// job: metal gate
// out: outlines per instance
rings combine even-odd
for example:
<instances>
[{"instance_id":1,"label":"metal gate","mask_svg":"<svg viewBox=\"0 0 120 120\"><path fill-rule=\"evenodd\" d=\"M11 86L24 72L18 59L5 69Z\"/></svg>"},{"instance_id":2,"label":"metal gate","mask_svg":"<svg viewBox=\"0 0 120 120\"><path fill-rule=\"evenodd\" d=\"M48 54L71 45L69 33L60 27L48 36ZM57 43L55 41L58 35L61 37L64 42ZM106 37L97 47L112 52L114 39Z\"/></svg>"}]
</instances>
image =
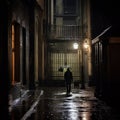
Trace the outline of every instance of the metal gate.
<instances>
[{"instance_id":1,"label":"metal gate","mask_svg":"<svg viewBox=\"0 0 120 120\"><path fill-rule=\"evenodd\" d=\"M51 80L64 80L64 73L67 67L69 67L71 70L73 74L73 79L76 80L80 80L80 60L79 55L77 51L51 51L53 52L49 51L48 59L49 63L48 65L49 67L49 76Z\"/></svg>"}]
</instances>

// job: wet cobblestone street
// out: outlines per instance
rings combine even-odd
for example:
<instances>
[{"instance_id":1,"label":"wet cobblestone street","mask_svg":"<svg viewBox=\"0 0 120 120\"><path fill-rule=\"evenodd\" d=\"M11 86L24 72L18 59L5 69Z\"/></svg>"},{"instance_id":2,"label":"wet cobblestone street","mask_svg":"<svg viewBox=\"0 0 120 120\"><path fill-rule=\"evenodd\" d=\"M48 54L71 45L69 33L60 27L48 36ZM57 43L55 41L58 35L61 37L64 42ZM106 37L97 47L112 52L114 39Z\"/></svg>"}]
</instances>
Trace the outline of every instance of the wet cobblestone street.
<instances>
[{"instance_id":1,"label":"wet cobblestone street","mask_svg":"<svg viewBox=\"0 0 120 120\"><path fill-rule=\"evenodd\" d=\"M26 119L29 120L120 120L120 115L114 111L113 111L111 107L108 106L103 102L94 97L94 89L90 88L88 88L84 90L82 90L78 88L72 89L72 93L71 96L66 96L66 89L63 87L44 87L41 89L45 92L44 93L40 98L38 105L34 108L34 112ZM23 120L22 118L21 120Z\"/></svg>"}]
</instances>

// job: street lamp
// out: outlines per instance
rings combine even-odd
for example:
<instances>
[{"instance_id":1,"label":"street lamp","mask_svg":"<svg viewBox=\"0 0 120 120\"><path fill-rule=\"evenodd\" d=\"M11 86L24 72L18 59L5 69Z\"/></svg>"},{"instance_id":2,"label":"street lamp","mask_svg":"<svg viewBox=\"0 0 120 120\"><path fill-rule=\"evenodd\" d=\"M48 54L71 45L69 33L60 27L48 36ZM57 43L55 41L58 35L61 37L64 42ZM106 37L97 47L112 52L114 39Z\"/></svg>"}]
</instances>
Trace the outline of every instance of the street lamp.
<instances>
[{"instance_id":1,"label":"street lamp","mask_svg":"<svg viewBox=\"0 0 120 120\"><path fill-rule=\"evenodd\" d=\"M83 47L84 47L85 50L87 50L89 46L87 42L85 42Z\"/></svg>"},{"instance_id":2,"label":"street lamp","mask_svg":"<svg viewBox=\"0 0 120 120\"><path fill-rule=\"evenodd\" d=\"M84 61L84 52L86 52L89 46L87 42L88 41L83 41L81 48L82 55L81 53L82 60L81 71L81 89L85 89L85 78L84 74L85 70Z\"/></svg>"},{"instance_id":3,"label":"street lamp","mask_svg":"<svg viewBox=\"0 0 120 120\"><path fill-rule=\"evenodd\" d=\"M84 77L85 68L84 61L85 60L84 56L85 58L84 53L88 52L87 51L89 46L88 43L89 42L85 39L81 45L81 56L82 60L81 69L81 89L85 89L85 75ZM74 44L73 42L73 47L76 51L79 47L79 44L76 42Z\"/></svg>"},{"instance_id":4,"label":"street lamp","mask_svg":"<svg viewBox=\"0 0 120 120\"><path fill-rule=\"evenodd\" d=\"M74 43L73 46L74 49L78 49L78 43Z\"/></svg>"}]
</instances>

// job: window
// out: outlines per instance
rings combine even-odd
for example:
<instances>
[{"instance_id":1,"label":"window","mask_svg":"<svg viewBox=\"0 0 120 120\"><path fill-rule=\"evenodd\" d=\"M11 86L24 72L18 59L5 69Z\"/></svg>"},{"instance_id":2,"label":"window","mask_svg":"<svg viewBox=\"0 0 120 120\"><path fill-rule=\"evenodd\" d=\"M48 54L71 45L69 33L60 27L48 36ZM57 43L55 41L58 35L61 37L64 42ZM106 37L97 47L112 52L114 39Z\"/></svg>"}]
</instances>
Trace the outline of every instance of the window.
<instances>
[{"instance_id":1,"label":"window","mask_svg":"<svg viewBox=\"0 0 120 120\"><path fill-rule=\"evenodd\" d=\"M64 0L64 14L75 14L76 12L76 0Z\"/></svg>"}]
</instances>

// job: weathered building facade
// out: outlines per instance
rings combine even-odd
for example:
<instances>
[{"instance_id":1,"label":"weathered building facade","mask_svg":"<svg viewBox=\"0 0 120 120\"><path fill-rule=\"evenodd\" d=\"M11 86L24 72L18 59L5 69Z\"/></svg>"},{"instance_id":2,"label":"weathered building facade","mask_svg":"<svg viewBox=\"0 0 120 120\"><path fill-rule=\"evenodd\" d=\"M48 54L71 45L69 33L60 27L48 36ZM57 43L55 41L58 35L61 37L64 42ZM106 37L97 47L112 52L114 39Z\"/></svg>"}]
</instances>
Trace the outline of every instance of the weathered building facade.
<instances>
[{"instance_id":1,"label":"weathered building facade","mask_svg":"<svg viewBox=\"0 0 120 120\"><path fill-rule=\"evenodd\" d=\"M64 78L63 79L63 75L67 67L68 67L72 70L73 74L74 81L82 81L82 66L84 66L83 75L84 73L84 79L88 82L91 75L91 42L90 37L91 39L90 32L90 5L89 0L83 0L85 1L79 0L47 0L46 4L47 10L46 9L47 23L47 67L46 71L47 73L46 78L49 83L53 81L53 83L57 82L58 81L63 82ZM86 43L90 46L86 50L82 49L84 43ZM78 44L78 46L77 50L72 47L75 42L77 46Z\"/></svg>"},{"instance_id":2,"label":"weathered building facade","mask_svg":"<svg viewBox=\"0 0 120 120\"><path fill-rule=\"evenodd\" d=\"M22 85L24 85L29 88L34 88L35 86L35 82L37 82L39 77L38 75L38 71L42 71L43 68L42 67L38 68L39 64L42 64L43 60L43 54L41 54L43 51L43 40L44 42L43 34L43 30L42 32L43 26L42 27L43 21L43 2L31 1L20 1L18 0L11 3L11 6L9 20L9 30L8 28L9 33L8 42L9 42L8 46L9 52L10 78L11 84L14 85L17 83L19 83ZM42 72L39 73L42 79Z\"/></svg>"},{"instance_id":3,"label":"weathered building facade","mask_svg":"<svg viewBox=\"0 0 120 120\"><path fill-rule=\"evenodd\" d=\"M112 34L114 33L110 31L113 31L112 27L102 35L92 40L92 56L93 80L95 84L95 96L103 100L107 103L115 107L115 106L118 107L119 105L119 100L120 94L118 93L120 84L120 78L119 74L120 62L119 64L120 58L119 54L120 46L120 39L119 35L115 34Z\"/></svg>"},{"instance_id":4,"label":"weathered building facade","mask_svg":"<svg viewBox=\"0 0 120 120\"><path fill-rule=\"evenodd\" d=\"M0 19L1 22L0 27L1 31L0 38L0 66L1 72L0 76L1 82L0 81L1 88L0 86L1 91L3 91L1 94L2 98L0 98L1 103L0 108L5 108L2 113L6 113L6 116L3 116L3 118L7 119L9 97L9 93L12 88L12 87L16 86L20 87L21 90L23 87L27 89L35 89L36 87L36 83L38 83L39 79L43 79L44 77L44 47L43 23L43 19L45 19L43 10L44 8L44 1L42 0L15 0L17 1L10 0L12 1L6 0L2 0L0 6L0 10L2 15L3 15Z\"/></svg>"}]
</instances>

